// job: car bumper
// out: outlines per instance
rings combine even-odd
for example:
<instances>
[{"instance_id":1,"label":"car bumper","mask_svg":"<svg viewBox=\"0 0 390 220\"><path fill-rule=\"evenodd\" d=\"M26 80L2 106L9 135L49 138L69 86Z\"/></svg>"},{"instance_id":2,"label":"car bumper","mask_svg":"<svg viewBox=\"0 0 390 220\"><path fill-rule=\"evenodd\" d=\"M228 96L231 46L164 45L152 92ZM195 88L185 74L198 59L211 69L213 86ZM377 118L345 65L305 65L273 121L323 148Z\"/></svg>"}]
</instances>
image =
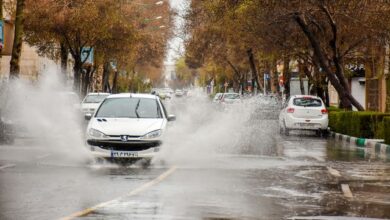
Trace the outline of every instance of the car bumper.
<instances>
[{"instance_id":1,"label":"car bumper","mask_svg":"<svg viewBox=\"0 0 390 220\"><path fill-rule=\"evenodd\" d=\"M328 116L324 116L320 118L314 118L309 119L301 118L296 118L291 116L287 116L285 122L285 124L286 128L296 130L317 130L321 129L322 130L326 130L328 127Z\"/></svg>"},{"instance_id":2,"label":"car bumper","mask_svg":"<svg viewBox=\"0 0 390 220\"><path fill-rule=\"evenodd\" d=\"M87 143L90 148L92 155L96 157L111 158L135 158L133 159L142 158L151 158L155 156L160 149L161 141L130 141L126 142L116 141L105 141L91 140L87 140Z\"/></svg>"}]
</instances>

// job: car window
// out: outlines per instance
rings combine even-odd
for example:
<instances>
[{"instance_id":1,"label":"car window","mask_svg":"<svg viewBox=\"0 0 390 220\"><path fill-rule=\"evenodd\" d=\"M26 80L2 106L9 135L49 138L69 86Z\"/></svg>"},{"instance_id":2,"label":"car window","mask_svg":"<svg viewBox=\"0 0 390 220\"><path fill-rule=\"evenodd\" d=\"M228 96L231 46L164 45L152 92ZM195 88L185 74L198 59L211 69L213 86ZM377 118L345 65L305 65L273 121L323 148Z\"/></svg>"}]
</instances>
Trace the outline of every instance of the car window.
<instances>
[{"instance_id":1,"label":"car window","mask_svg":"<svg viewBox=\"0 0 390 220\"><path fill-rule=\"evenodd\" d=\"M239 98L239 94L225 94L224 98L227 99L238 99Z\"/></svg>"},{"instance_id":2,"label":"car window","mask_svg":"<svg viewBox=\"0 0 390 220\"><path fill-rule=\"evenodd\" d=\"M162 118L161 110L158 104L157 100L148 98L111 98L104 101L96 114L96 117L117 118Z\"/></svg>"},{"instance_id":3,"label":"car window","mask_svg":"<svg viewBox=\"0 0 390 220\"><path fill-rule=\"evenodd\" d=\"M322 101L319 99L308 97L304 97L300 98L294 98L293 103L296 106L313 107L321 107L322 105Z\"/></svg>"},{"instance_id":4,"label":"car window","mask_svg":"<svg viewBox=\"0 0 390 220\"><path fill-rule=\"evenodd\" d=\"M99 103L105 99L108 95L89 95L84 99L83 103Z\"/></svg>"}]
</instances>

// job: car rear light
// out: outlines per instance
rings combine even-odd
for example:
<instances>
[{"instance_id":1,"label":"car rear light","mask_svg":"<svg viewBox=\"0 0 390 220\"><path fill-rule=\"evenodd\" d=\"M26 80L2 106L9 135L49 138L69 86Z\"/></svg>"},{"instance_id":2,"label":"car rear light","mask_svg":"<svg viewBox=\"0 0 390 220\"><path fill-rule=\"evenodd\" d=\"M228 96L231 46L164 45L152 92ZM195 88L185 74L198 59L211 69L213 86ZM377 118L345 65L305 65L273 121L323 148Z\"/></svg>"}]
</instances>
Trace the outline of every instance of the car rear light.
<instances>
[{"instance_id":1,"label":"car rear light","mask_svg":"<svg viewBox=\"0 0 390 220\"><path fill-rule=\"evenodd\" d=\"M322 109L321 112L323 114L328 114L328 110L326 109Z\"/></svg>"},{"instance_id":2,"label":"car rear light","mask_svg":"<svg viewBox=\"0 0 390 220\"><path fill-rule=\"evenodd\" d=\"M287 111L287 113L294 113L294 108L288 108Z\"/></svg>"}]
</instances>

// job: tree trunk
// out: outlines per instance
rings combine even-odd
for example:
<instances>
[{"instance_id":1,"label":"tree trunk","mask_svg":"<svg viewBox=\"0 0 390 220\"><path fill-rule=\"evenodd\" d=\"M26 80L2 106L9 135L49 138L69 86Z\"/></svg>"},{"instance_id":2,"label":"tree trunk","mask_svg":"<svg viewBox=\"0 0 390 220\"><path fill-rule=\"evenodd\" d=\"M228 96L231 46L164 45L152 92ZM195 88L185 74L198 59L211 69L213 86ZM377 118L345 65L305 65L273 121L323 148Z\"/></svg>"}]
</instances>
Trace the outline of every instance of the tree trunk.
<instances>
[{"instance_id":1,"label":"tree trunk","mask_svg":"<svg viewBox=\"0 0 390 220\"><path fill-rule=\"evenodd\" d=\"M249 61L252 74L252 83L253 93L254 91L254 86L255 82L257 83L257 87L263 89L264 89L262 85L259 82L258 78L258 74L255 62L252 48L251 48L247 50L247 53Z\"/></svg>"},{"instance_id":2,"label":"tree trunk","mask_svg":"<svg viewBox=\"0 0 390 220\"><path fill-rule=\"evenodd\" d=\"M60 44L60 51L61 67L61 71L64 78L65 79L67 80L68 79L67 74L68 55L68 51L69 52L65 43L61 41Z\"/></svg>"},{"instance_id":3,"label":"tree trunk","mask_svg":"<svg viewBox=\"0 0 390 220\"><path fill-rule=\"evenodd\" d=\"M81 79L82 77L81 90L81 96L84 97L85 97L88 91L87 90L89 82L89 76L88 78L89 74L90 68L88 67L83 70L84 74L83 72Z\"/></svg>"},{"instance_id":4,"label":"tree trunk","mask_svg":"<svg viewBox=\"0 0 390 220\"><path fill-rule=\"evenodd\" d=\"M118 92L117 83L118 75L118 71L115 71L114 75L112 88L111 90L113 94L119 93Z\"/></svg>"},{"instance_id":5,"label":"tree trunk","mask_svg":"<svg viewBox=\"0 0 390 220\"><path fill-rule=\"evenodd\" d=\"M279 78L278 73L276 67L277 63L276 65L276 60L274 59L272 59L270 70L270 74L271 80L270 79L271 85L271 91L276 94L278 91L278 87L279 83L278 82Z\"/></svg>"},{"instance_id":6,"label":"tree trunk","mask_svg":"<svg viewBox=\"0 0 390 220\"><path fill-rule=\"evenodd\" d=\"M283 58L283 74L285 90L286 100L290 97L290 80L291 76L289 67L290 59L285 55Z\"/></svg>"},{"instance_id":7,"label":"tree trunk","mask_svg":"<svg viewBox=\"0 0 390 220\"><path fill-rule=\"evenodd\" d=\"M78 92L78 93L82 92L80 90L81 81L82 71L82 63L79 56L78 58L77 55L74 64L74 69L73 67L74 73L74 78L73 87L74 91Z\"/></svg>"},{"instance_id":8,"label":"tree trunk","mask_svg":"<svg viewBox=\"0 0 390 220\"><path fill-rule=\"evenodd\" d=\"M94 71L94 69L92 65L89 65L85 67L83 71L85 71L84 72L82 76L82 83L81 94L84 98L88 92L88 88L89 89L91 84Z\"/></svg>"},{"instance_id":9,"label":"tree trunk","mask_svg":"<svg viewBox=\"0 0 390 220\"><path fill-rule=\"evenodd\" d=\"M303 75L300 71L299 76L300 86L300 90L302 95L305 95L305 91L303 79L303 78L302 74Z\"/></svg>"},{"instance_id":10,"label":"tree trunk","mask_svg":"<svg viewBox=\"0 0 390 220\"><path fill-rule=\"evenodd\" d=\"M103 69L102 84L102 88L103 92L107 92L111 93L110 83L109 80L110 73L109 66L110 68L110 63L106 61L104 64Z\"/></svg>"},{"instance_id":11,"label":"tree trunk","mask_svg":"<svg viewBox=\"0 0 390 220\"><path fill-rule=\"evenodd\" d=\"M329 94L328 87L327 85L324 89L324 91L325 101L324 99L326 107L329 107L330 105L330 99Z\"/></svg>"},{"instance_id":12,"label":"tree trunk","mask_svg":"<svg viewBox=\"0 0 390 220\"><path fill-rule=\"evenodd\" d=\"M302 14L296 14L295 19L298 24L308 39L314 51L315 56L320 66L327 75L329 80L336 90L340 98L341 104L340 102L340 107L348 110L352 110L352 104L360 111L364 111L364 109L357 100L353 97L348 89L343 87L344 82L345 78L338 79L331 69L327 63L327 60L317 39L314 35L314 33L310 30L306 21ZM337 68L339 64L335 64ZM341 73L338 72L337 76Z\"/></svg>"},{"instance_id":13,"label":"tree trunk","mask_svg":"<svg viewBox=\"0 0 390 220\"><path fill-rule=\"evenodd\" d=\"M23 11L25 6L25 0L17 0L16 12L15 27L15 31L14 40L11 59L10 62L10 78L18 78L20 73L20 65L19 67L23 38L23 31L24 15Z\"/></svg>"}]
</instances>

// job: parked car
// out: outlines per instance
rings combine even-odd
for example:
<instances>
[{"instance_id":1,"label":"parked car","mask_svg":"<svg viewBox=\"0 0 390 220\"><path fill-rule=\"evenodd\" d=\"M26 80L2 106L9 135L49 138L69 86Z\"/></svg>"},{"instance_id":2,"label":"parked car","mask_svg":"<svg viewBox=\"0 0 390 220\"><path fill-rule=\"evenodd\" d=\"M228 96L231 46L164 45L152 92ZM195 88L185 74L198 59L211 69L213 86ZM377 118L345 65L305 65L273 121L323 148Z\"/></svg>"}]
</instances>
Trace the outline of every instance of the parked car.
<instances>
[{"instance_id":1,"label":"parked car","mask_svg":"<svg viewBox=\"0 0 390 220\"><path fill-rule=\"evenodd\" d=\"M327 134L328 130L328 112L321 98L315 96L301 95L294 95L296 96L291 96L289 100L285 103L281 111L279 116L279 120L280 132L289 135L289 131L294 130L312 130L316 131L318 135L322 135Z\"/></svg>"},{"instance_id":2,"label":"parked car","mask_svg":"<svg viewBox=\"0 0 390 220\"><path fill-rule=\"evenodd\" d=\"M223 95L223 93L216 93L213 99L213 103L219 103Z\"/></svg>"},{"instance_id":3,"label":"parked car","mask_svg":"<svg viewBox=\"0 0 390 220\"><path fill-rule=\"evenodd\" d=\"M81 103L81 111L85 114L93 114L99 106L102 101L111 94L107 93L88 93L85 97Z\"/></svg>"},{"instance_id":4,"label":"parked car","mask_svg":"<svg viewBox=\"0 0 390 220\"><path fill-rule=\"evenodd\" d=\"M90 120L87 129L86 141L95 157L108 158L134 158L138 159L143 158L147 159L152 157L159 151L159 147L168 122L175 120L175 115L169 115L159 97L151 94L131 94L127 93L123 94L117 94L108 96L100 105L98 109L91 118L85 117Z\"/></svg>"},{"instance_id":5,"label":"parked car","mask_svg":"<svg viewBox=\"0 0 390 220\"><path fill-rule=\"evenodd\" d=\"M220 100L221 103L230 104L231 104L241 101L241 98L239 94L237 93L223 93L223 94Z\"/></svg>"},{"instance_id":6,"label":"parked car","mask_svg":"<svg viewBox=\"0 0 390 220\"><path fill-rule=\"evenodd\" d=\"M178 97L182 97L184 94L183 90L178 89L176 90L175 91L175 96Z\"/></svg>"}]
</instances>

